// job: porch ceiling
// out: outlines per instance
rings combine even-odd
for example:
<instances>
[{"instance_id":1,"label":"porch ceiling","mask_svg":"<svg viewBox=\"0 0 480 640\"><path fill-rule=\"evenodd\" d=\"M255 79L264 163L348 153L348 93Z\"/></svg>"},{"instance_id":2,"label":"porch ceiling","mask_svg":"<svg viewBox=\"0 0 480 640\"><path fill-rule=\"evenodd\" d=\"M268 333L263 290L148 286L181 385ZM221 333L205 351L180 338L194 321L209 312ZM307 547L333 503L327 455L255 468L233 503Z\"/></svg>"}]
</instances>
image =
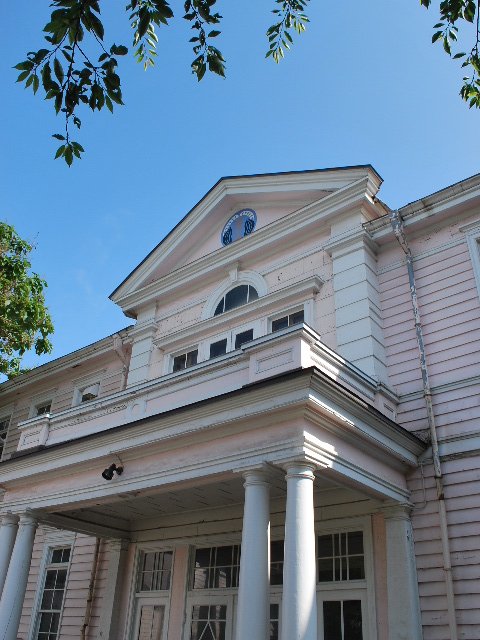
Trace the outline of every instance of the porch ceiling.
<instances>
[{"instance_id":1,"label":"porch ceiling","mask_svg":"<svg viewBox=\"0 0 480 640\"><path fill-rule=\"evenodd\" d=\"M143 494L131 492L117 494L107 501L86 505L81 508L66 510L54 511L59 515L75 521L87 522L105 525L108 521L112 524L116 523L121 527L128 523L131 530L136 529L136 524L141 520L151 519L189 512L226 507L243 504L244 498L243 478L239 475L232 478L219 479L214 483L201 483L174 490ZM271 499L286 497L286 483L283 477L284 473L279 470L271 477ZM317 477L315 481L315 491L320 491L338 487L330 481Z\"/></svg>"}]
</instances>

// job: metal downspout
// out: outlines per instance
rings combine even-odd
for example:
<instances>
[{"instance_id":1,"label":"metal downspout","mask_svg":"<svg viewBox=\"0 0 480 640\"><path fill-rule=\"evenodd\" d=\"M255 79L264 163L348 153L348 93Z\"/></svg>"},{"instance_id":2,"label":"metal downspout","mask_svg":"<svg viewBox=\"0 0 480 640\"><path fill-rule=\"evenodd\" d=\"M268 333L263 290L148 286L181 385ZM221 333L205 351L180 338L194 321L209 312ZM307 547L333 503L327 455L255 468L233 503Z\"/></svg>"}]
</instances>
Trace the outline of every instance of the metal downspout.
<instances>
[{"instance_id":1,"label":"metal downspout","mask_svg":"<svg viewBox=\"0 0 480 640\"><path fill-rule=\"evenodd\" d=\"M93 559L88 590L87 597L86 609L83 624L80 630L80 636L81 640L85 640L86 636L86 631L89 625L91 611L93 599L93 594L97 569L99 554L100 540L97 536L96 540Z\"/></svg>"},{"instance_id":2,"label":"metal downspout","mask_svg":"<svg viewBox=\"0 0 480 640\"><path fill-rule=\"evenodd\" d=\"M389 212L389 217L395 236L405 254L413 309L423 386L423 391L427 412L427 417L430 434L435 478L439 511L444 568L446 585L449 627L451 640L458 640L453 584L450 549L443 484L443 480L435 421L428 375L420 316L417 297L412 254L404 231L402 219L397 210Z\"/></svg>"}]
</instances>

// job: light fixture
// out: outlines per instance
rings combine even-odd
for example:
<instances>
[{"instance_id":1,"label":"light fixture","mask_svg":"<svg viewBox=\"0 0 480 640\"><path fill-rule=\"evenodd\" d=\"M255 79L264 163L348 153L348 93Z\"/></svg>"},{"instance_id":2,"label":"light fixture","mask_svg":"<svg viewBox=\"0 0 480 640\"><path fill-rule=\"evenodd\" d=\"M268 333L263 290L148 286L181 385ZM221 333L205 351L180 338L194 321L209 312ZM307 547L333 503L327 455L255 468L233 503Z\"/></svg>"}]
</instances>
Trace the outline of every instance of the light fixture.
<instances>
[{"instance_id":1,"label":"light fixture","mask_svg":"<svg viewBox=\"0 0 480 640\"><path fill-rule=\"evenodd\" d=\"M113 479L114 473L120 476L123 472L123 466L117 467L115 463L113 463L110 467L104 470L101 475L104 479L109 481Z\"/></svg>"}]
</instances>

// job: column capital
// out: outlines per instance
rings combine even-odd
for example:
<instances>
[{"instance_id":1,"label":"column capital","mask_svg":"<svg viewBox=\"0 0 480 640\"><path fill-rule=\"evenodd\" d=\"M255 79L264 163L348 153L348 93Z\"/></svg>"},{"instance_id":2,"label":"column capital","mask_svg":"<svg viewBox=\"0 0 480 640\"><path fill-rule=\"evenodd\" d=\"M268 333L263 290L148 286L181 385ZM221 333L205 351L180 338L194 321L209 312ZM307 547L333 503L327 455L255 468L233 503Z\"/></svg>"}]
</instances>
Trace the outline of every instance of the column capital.
<instances>
[{"instance_id":1,"label":"column capital","mask_svg":"<svg viewBox=\"0 0 480 640\"><path fill-rule=\"evenodd\" d=\"M32 527L36 528L37 527L39 522L38 520L33 514L29 513L20 513L19 516L19 525L25 527Z\"/></svg>"},{"instance_id":2,"label":"column capital","mask_svg":"<svg viewBox=\"0 0 480 640\"><path fill-rule=\"evenodd\" d=\"M270 482L271 476L268 472L263 469L251 469L243 472L242 474L245 480L244 487L255 485L259 485L263 486L270 487Z\"/></svg>"},{"instance_id":3,"label":"column capital","mask_svg":"<svg viewBox=\"0 0 480 640\"><path fill-rule=\"evenodd\" d=\"M414 508L413 504L409 502L404 502L400 503L391 503L381 507L380 512L384 513L385 520L405 520L410 521L412 512Z\"/></svg>"},{"instance_id":4,"label":"column capital","mask_svg":"<svg viewBox=\"0 0 480 640\"><path fill-rule=\"evenodd\" d=\"M287 462L282 465L285 471L287 472L286 477L287 480L295 477L300 478L309 479L313 481L315 477L314 472L316 468L316 465L310 462L303 460L299 460L295 461L291 461Z\"/></svg>"},{"instance_id":5,"label":"column capital","mask_svg":"<svg viewBox=\"0 0 480 640\"><path fill-rule=\"evenodd\" d=\"M0 526L3 527L7 527L8 526L13 527L13 526L17 527L18 525L19 520L19 516L10 512L6 512L8 513L1 514L0 517Z\"/></svg>"}]
</instances>

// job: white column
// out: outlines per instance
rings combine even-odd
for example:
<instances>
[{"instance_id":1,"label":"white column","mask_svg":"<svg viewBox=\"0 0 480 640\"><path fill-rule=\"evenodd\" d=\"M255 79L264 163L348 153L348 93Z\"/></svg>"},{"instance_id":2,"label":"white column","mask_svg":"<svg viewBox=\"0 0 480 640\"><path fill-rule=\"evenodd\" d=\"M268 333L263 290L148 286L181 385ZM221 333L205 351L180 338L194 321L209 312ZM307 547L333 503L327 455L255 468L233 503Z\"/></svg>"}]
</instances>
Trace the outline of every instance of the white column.
<instances>
[{"instance_id":1,"label":"white column","mask_svg":"<svg viewBox=\"0 0 480 640\"><path fill-rule=\"evenodd\" d=\"M281 640L317 640L316 581L315 537L314 526L313 495L314 466L304 462L293 462L285 465L287 484L287 496L285 536L284 579L283 587Z\"/></svg>"},{"instance_id":2,"label":"white column","mask_svg":"<svg viewBox=\"0 0 480 640\"><path fill-rule=\"evenodd\" d=\"M16 539L8 570L0 603L0 640L16 640L22 611L32 554L36 528L38 523L31 515L21 515Z\"/></svg>"},{"instance_id":3,"label":"white column","mask_svg":"<svg viewBox=\"0 0 480 640\"><path fill-rule=\"evenodd\" d=\"M121 601L125 575L127 554L129 546L129 542L124 540L108 540L107 543L109 547L109 560L102 603L99 626L97 636L98 640L115 640L123 635L118 630L118 625L121 614Z\"/></svg>"},{"instance_id":4,"label":"white column","mask_svg":"<svg viewBox=\"0 0 480 640\"><path fill-rule=\"evenodd\" d=\"M422 631L415 558L410 514L411 506L399 504L384 511L386 523L387 573L389 640L422 640Z\"/></svg>"},{"instance_id":5,"label":"white column","mask_svg":"<svg viewBox=\"0 0 480 640\"><path fill-rule=\"evenodd\" d=\"M1 520L0 537L0 599L2 594L4 584L8 569L9 564L17 533L18 525L18 516L9 513L2 516Z\"/></svg>"},{"instance_id":6,"label":"white column","mask_svg":"<svg viewBox=\"0 0 480 640\"><path fill-rule=\"evenodd\" d=\"M269 568L270 524L269 493L270 487L267 474L261 471L249 471L244 473L245 481L245 494L240 569L238 597L237 622L236 638L246 640L264 640L268 639L269 609Z\"/></svg>"}]
</instances>

